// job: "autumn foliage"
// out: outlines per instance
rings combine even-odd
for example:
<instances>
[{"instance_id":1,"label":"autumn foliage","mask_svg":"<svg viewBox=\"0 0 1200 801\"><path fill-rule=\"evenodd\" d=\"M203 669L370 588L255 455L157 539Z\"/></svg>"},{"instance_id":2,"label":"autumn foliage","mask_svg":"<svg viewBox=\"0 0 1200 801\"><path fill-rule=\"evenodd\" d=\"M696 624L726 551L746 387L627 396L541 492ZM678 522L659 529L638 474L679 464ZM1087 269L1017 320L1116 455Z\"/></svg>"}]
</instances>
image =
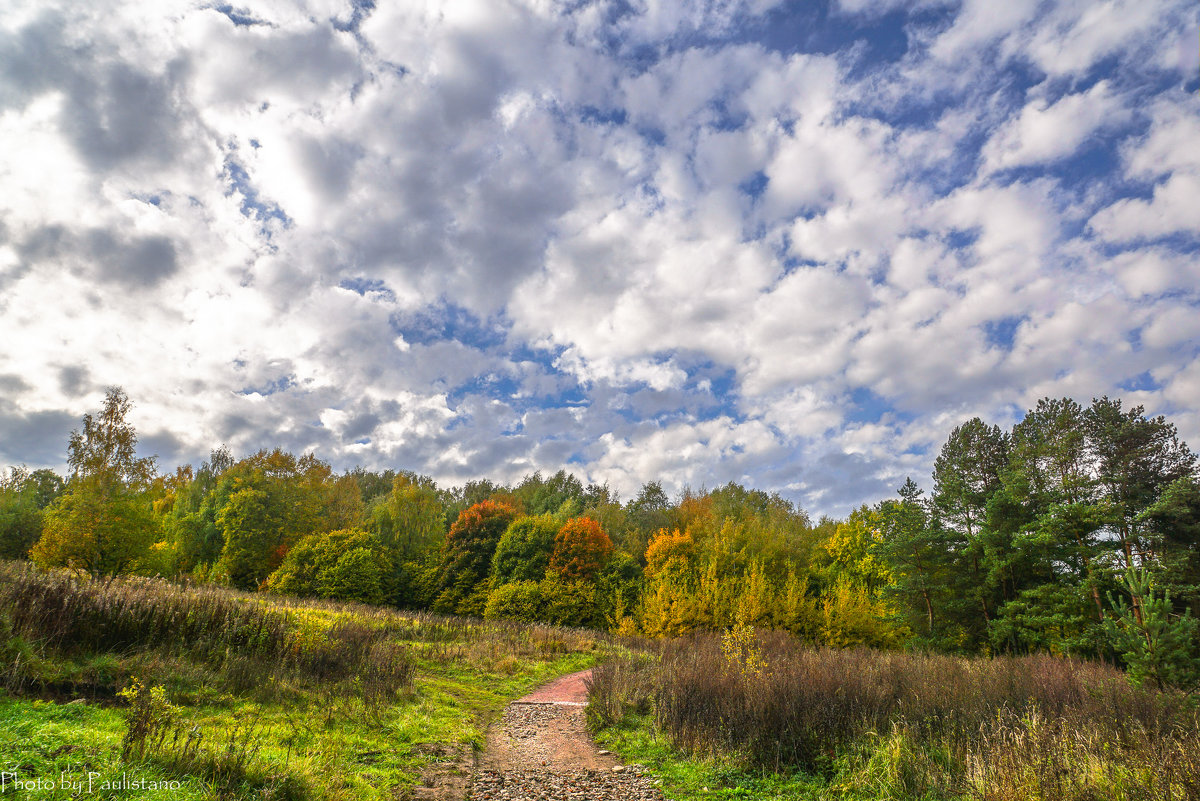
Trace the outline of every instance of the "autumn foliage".
<instances>
[{"instance_id":1,"label":"autumn foliage","mask_svg":"<svg viewBox=\"0 0 1200 801\"><path fill-rule=\"evenodd\" d=\"M577 517L569 520L562 526L555 538L554 550L549 563L550 569L566 580L593 578L613 554L613 544L598 522L588 517Z\"/></svg>"},{"instance_id":2,"label":"autumn foliage","mask_svg":"<svg viewBox=\"0 0 1200 801\"><path fill-rule=\"evenodd\" d=\"M487 598L487 579L497 545L505 531L516 516L516 511L511 505L486 499L461 512L447 534L437 584L438 595L434 605L435 611L482 616Z\"/></svg>"}]
</instances>

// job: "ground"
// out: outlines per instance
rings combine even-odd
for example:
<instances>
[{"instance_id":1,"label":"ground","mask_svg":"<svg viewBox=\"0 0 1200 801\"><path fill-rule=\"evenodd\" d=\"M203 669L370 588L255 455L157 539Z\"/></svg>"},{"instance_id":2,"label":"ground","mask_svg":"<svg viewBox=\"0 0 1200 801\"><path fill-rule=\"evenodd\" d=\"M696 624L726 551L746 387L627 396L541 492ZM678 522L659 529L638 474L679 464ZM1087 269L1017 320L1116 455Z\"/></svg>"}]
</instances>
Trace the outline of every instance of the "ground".
<instances>
[{"instance_id":1,"label":"ground","mask_svg":"<svg viewBox=\"0 0 1200 801\"><path fill-rule=\"evenodd\" d=\"M479 761L465 796L472 801L570 801L661 801L662 794L637 766L623 766L614 755L597 749L587 732L584 713L587 697L586 681L590 670L561 677L508 706L502 718L490 727L485 750Z\"/></svg>"}]
</instances>

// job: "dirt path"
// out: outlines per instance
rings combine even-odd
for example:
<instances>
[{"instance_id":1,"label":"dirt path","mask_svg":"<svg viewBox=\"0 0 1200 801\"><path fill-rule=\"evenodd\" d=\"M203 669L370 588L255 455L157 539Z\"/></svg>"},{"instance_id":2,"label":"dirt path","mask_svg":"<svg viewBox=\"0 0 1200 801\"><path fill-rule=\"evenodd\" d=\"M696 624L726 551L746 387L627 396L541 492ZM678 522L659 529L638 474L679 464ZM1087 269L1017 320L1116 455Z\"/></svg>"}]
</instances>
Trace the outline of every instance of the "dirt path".
<instances>
[{"instance_id":1,"label":"dirt path","mask_svg":"<svg viewBox=\"0 0 1200 801\"><path fill-rule=\"evenodd\" d=\"M561 677L508 706L501 720L489 729L486 748L467 796L472 801L661 801L662 793L634 766L622 766L614 755L597 749L587 733L584 713L587 697L586 681L590 670Z\"/></svg>"}]
</instances>

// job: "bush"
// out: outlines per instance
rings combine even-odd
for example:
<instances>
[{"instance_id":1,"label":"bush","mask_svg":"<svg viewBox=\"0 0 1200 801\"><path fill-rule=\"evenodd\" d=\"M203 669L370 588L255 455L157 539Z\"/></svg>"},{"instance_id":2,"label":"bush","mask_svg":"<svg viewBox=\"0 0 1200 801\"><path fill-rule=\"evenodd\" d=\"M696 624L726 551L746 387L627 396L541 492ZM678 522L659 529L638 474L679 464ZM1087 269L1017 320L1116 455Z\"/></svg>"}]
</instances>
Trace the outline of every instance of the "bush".
<instances>
[{"instance_id":1,"label":"bush","mask_svg":"<svg viewBox=\"0 0 1200 801\"><path fill-rule=\"evenodd\" d=\"M545 602L539 582L526 580L502 585L492 590L489 596L484 615L486 619L506 619L527 622L537 622L544 618Z\"/></svg>"},{"instance_id":2,"label":"bush","mask_svg":"<svg viewBox=\"0 0 1200 801\"><path fill-rule=\"evenodd\" d=\"M318 576L319 593L322 597L343 600L357 601L370 604L379 604L384 598L384 578L385 562L377 551L364 547L359 547L350 550L340 556L335 564L322 570Z\"/></svg>"}]
</instances>

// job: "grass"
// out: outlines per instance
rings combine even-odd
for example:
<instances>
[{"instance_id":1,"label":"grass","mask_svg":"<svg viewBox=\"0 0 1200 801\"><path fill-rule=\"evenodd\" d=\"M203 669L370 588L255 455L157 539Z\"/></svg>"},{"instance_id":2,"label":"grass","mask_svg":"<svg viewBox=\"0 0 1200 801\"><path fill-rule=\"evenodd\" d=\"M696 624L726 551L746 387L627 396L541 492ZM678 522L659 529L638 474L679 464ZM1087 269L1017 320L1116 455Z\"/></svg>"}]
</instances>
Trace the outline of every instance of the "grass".
<instances>
[{"instance_id":1,"label":"grass","mask_svg":"<svg viewBox=\"0 0 1200 801\"><path fill-rule=\"evenodd\" d=\"M20 797L68 798L80 788L61 785L62 773L95 783L124 776L136 786L106 797L146 797L136 781L175 782L155 798L364 799L401 797L432 772L458 770L464 757L483 744L485 726L510 701L555 676L587 667L616 646L598 634L560 628L473 621L354 605L284 599L136 579L98 582L3 562L0 568L0 747L9 774L56 781Z\"/></svg>"},{"instance_id":2,"label":"grass","mask_svg":"<svg viewBox=\"0 0 1200 801\"><path fill-rule=\"evenodd\" d=\"M990 801L1122 801L1200 798L1200 717L1194 697L1134 687L1113 667L1044 656L978 659L859 650L839 651L807 647L785 635L742 632L723 637L703 636L663 644L659 658L616 659L596 669L588 717L600 738L625 758L645 762L662 777L668 797L680 799L755 797L881 799L975 799Z\"/></svg>"}]
</instances>

